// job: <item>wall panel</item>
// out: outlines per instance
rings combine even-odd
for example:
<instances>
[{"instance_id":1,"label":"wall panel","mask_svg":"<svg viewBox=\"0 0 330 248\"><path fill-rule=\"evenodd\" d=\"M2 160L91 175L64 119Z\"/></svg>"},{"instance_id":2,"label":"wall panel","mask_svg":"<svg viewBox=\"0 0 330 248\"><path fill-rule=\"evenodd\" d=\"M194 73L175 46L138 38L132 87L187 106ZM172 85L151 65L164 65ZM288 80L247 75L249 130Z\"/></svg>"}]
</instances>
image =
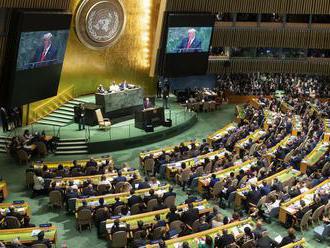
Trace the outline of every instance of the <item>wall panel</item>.
<instances>
[{"instance_id":1,"label":"wall panel","mask_svg":"<svg viewBox=\"0 0 330 248\"><path fill-rule=\"evenodd\" d=\"M0 0L0 8L29 8L50 9L59 9L66 10L69 8L70 2L72 0Z\"/></svg>"},{"instance_id":2,"label":"wall panel","mask_svg":"<svg viewBox=\"0 0 330 248\"><path fill-rule=\"evenodd\" d=\"M209 65L208 72L217 74L234 73L264 72L275 73L301 73L326 75L330 74L330 59L323 59L315 60L311 59L307 60L294 60L260 59L230 59L230 66L227 65L225 60L215 60L209 61Z\"/></svg>"},{"instance_id":3,"label":"wall panel","mask_svg":"<svg viewBox=\"0 0 330 248\"><path fill-rule=\"evenodd\" d=\"M330 49L330 29L318 29L313 30L303 29L302 30L296 29L266 29L256 28L246 29L227 27L216 27L213 36L212 46L215 47L271 47L294 48L307 48L326 49Z\"/></svg>"},{"instance_id":4,"label":"wall panel","mask_svg":"<svg viewBox=\"0 0 330 248\"><path fill-rule=\"evenodd\" d=\"M251 13L285 13L308 14L328 14L330 11L330 4L329 0L168 0L167 9L169 11L203 11L216 12Z\"/></svg>"}]
</instances>

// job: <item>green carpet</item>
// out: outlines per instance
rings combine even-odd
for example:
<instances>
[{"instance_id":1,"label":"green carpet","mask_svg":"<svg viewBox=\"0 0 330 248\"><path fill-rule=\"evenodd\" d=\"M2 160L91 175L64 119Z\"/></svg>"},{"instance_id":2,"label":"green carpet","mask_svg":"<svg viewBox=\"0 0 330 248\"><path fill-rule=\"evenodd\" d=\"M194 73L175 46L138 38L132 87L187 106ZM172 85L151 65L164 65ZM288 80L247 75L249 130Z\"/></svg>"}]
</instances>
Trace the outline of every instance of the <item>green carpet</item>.
<instances>
[{"instance_id":1,"label":"green carpet","mask_svg":"<svg viewBox=\"0 0 330 248\"><path fill-rule=\"evenodd\" d=\"M0 156L0 174L8 181L10 194L6 202L10 202L14 200L24 200L30 203L32 211L32 223L37 224L50 222L58 227L58 248L62 243L66 239L68 247L72 248L87 247L106 247L106 242L102 240L97 239L96 228L93 228L92 232L86 231L79 233L75 228L75 220L73 216L67 216L65 211L54 211L48 208L48 197L41 197L30 199L30 192L25 187L25 166L21 166L14 160L4 154ZM225 125L233 120L235 116L234 111L234 105L225 105L218 111L210 113L200 113L198 122L192 128L177 136L160 142L141 147L111 153L117 166L127 161L131 167L138 168L138 154L142 151L149 149L161 148L166 146L181 143L179 142L194 139L200 139L204 138L209 134ZM266 225L271 236L275 237L280 233L283 237L286 233L286 229L281 227L278 223L274 222L271 224ZM313 240L312 231L311 227L309 231L304 233L304 237L310 243L310 247L329 247L329 244L321 244ZM77 159L87 158L85 156L67 156L63 157L57 156L50 156L46 159L50 161ZM177 203L181 203L186 197L185 193L176 187L176 191L178 195ZM228 215L232 214L232 210L223 210L223 215ZM92 155L96 157L103 154L94 154Z\"/></svg>"}]
</instances>

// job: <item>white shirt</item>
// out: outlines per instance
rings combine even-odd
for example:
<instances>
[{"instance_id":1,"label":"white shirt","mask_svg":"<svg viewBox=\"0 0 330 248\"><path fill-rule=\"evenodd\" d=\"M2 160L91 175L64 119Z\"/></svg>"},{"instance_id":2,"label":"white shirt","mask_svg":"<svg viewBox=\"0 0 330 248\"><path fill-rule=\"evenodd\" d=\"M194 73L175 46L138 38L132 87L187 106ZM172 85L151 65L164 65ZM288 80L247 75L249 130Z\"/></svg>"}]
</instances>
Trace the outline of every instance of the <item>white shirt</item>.
<instances>
[{"instance_id":1,"label":"white shirt","mask_svg":"<svg viewBox=\"0 0 330 248\"><path fill-rule=\"evenodd\" d=\"M44 189L44 179L41 177L37 177L39 176L34 175L33 180L34 178L34 184L33 188L36 190L40 190Z\"/></svg>"},{"instance_id":2,"label":"white shirt","mask_svg":"<svg viewBox=\"0 0 330 248\"><path fill-rule=\"evenodd\" d=\"M43 50L44 57L45 56L46 56L51 46L51 43L47 48Z\"/></svg>"}]
</instances>

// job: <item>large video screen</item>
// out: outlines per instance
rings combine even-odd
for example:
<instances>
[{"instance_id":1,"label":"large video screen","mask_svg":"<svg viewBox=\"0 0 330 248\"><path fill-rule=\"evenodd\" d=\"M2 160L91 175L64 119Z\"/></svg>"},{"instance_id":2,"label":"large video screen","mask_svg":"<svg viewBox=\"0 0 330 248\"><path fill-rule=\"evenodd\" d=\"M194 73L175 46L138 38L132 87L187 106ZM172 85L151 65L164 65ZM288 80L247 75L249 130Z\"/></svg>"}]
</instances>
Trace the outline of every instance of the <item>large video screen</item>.
<instances>
[{"instance_id":1,"label":"large video screen","mask_svg":"<svg viewBox=\"0 0 330 248\"><path fill-rule=\"evenodd\" d=\"M5 84L1 88L3 100L8 107L20 106L48 98L57 95L58 88L69 35L71 19L71 14L63 12L42 12L17 10L13 12L10 25L9 42L11 45L6 52L6 64L4 70L4 80Z\"/></svg>"},{"instance_id":2,"label":"large video screen","mask_svg":"<svg viewBox=\"0 0 330 248\"><path fill-rule=\"evenodd\" d=\"M209 51L210 44L213 28L211 27L170 27L168 30L167 42L166 49L166 53L184 53L205 52Z\"/></svg>"},{"instance_id":3,"label":"large video screen","mask_svg":"<svg viewBox=\"0 0 330 248\"><path fill-rule=\"evenodd\" d=\"M16 70L24 70L37 68L44 67L55 64L61 64L63 63L69 32L68 30L46 30L48 31L26 32L21 33L18 54Z\"/></svg>"},{"instance_id":4,"label":"large video screen","mask_svg":"<svg viewBox=\"0 0 330 248\"><path fill-rule=\"evenodd\" d=\"M209 49L211 45L215 20L215 15L212 13L181 13L169 12L165 17L160 48L157 61L157 74L161 76L170 77L177 77L197 75L206 75L208 65Z\"/></svg>"}]
</instances>

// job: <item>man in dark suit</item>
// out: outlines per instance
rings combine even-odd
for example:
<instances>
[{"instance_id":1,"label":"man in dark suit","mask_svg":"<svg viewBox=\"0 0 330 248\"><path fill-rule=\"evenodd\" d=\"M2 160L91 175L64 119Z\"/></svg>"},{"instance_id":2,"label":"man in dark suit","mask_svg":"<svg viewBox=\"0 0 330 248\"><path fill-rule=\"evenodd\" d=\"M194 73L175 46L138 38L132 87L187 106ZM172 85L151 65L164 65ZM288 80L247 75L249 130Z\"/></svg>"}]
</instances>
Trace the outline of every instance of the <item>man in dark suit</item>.
<instances>
[{"instance_id":1,"label":"man in dark suit","mask_svg":"<svg viewBox=\"0 0 330 248\"><path fill-rule=\"evenodd\" d=\"M234 243L235 241L235 239L233 235L232 234L228 234L228 232L225 228L223 231L223 235L219 237L218 236L215 240L216 247L223 248L227 247L229 245Z\"/></svg>"},{"instance_id":2,"label":"man in dark suit","mask_svg":"<svg viewBox=\"0 0 330 248\"><path fill-rule=\"evenodd\" d=\"M142 202L142 198L140 196L136 195L133 194L135 194L135 190L132 189L130 192L131 195L129 199L128 197L128 206L131 207L135 204L140 203Z\"/></svg>"},{"instance_id":3,"label":"man in dark suit","mask_svg":"<svg viewBox=\"0 0 330 248\"><path fill-rule=\"evenodd\" d=\"M278 243L272 239L268 236L267 232L264 232L262 233L257 236L257 240L256 245L258 248L265 248L274 247L278 247Z\"/></svg>"},{"instance_id":4,"label":"man in dark suit","mask_svg":"<svg viewBox=\"0 0 330 248\"><path fill-rule=\"evenodd\" d=\"M23 216L19 213L15 211L15 207L14 206L10 206L9 209L9 213L5 216L9 216L16 217L19 221L23 219Z\"/></svg>"},{"instance_id":5,"label":"man in dark suit","mask_svg":"<svg viewBox=\"0 0 330 248\"><path fill-rule=\"evenodd\" d=\"M257 205L257 204L262 196L260 192L256 187L255 185L251 185L251 191L249 191L246 195L246 197L247 203L251 203L252 204Z\"/></svg>"},{"instance_id":6,"label":"man in dark suit","mask_svg":"<svg viewBox=\"0 0 330 248\"><path fill-rule=\"evenodd\" d=\"M261 187L260 191L263 196L266 195L268 195L271 191L271 186L267 184L268 183L264 180L262 183L262 187Z\"/></svg>"},{"instance_id":7,"label":"man in dark suit","mask_svg":"<svg viewBox=\"0 0 330 248\"><path fill-rule=\"evenodd\" d=\"M146 204L149 203L147 202L153 199L157 199L158 198L157 195L155 195L154 189L150 189L149 191L149 195L144 197L144 199L143 199Z\"/></svg>"},{"instance_id":8,"label":"man in dark suit","mask_svg":"<svg viewBox=\"0 0 330 248\"><path fill-rule=\"evenodd\" d=\"M188 37L186 37L181 40L181 43L177 47L177 51L180 53L184 52L185 53L191 52L189 53L196 52L201 52L202 50L201 46L202 44L201 40L196 37L196 30L192 28L188 30Z\"/></svg>"},{"instance_id":9,"label":"man in dark suit","mask_svg":"<svg viewBox=\"0 0 330 248\"><path fill-rule=\"evenodd\" d=\"M124 202L120 201L120 199L121 198L117 197L115 198L115 202L112 206L112 210L114 211L116 207L120 206L125 205Z\"/></svg>"},{"instance_id":10,"label":"man in dark suit","mask_svg":"<svg viewBox=\"0 0 330 248\"><path fill-rule=\"evenodd\" d=\"M77 111L76 115L78 116L76 116L78 120L78 124L79 130L80 131L85 129L85 114L86 112L84 104L80 104L78 108L77 107Z\"/></svg>"},{"instance_id":11,"label":"man in dark suit","mask_svg":"<svg viewBox=\"0 0 330 248\"><path fill-rule=\"evenodd\" d=\"M0 110L1 121L2 121L3 132L7 132L9 129L9 117L7 112L5 108L3 107L1 107Z\"/></svg>"},{"instance_id":12,"label":"man in dark suit","mask_svg":"<svg viewBox=\"0 0 330 248\"><path fill-rule=\"evenodd\" d=\"M84 201L86 200L82 201L82 206L79 207L76 212L78 212L84 209L88 209L91 210L93 209L89 206L88 206L86 201Z\"/></svg>"},{"instance_id":13,"label":"man in dark suit","mask_svg":"<svg viewBox=\"0 0 330 248\"><path fill-rule=\"evenodd\" d=\"M44 238L44 231L40 231L37 236L38 239L34 241L33 241L32 245L38 244L42 244L46 245L47 248L51 248L52 247L51 242L47 239Z\"/></svg>"},{"instance_id":14,"label":"man in dark suit","mask_svg":"<svg viewBox=\"0 0 330 248\"><path fill-rule=\"evenodd\" d=\"M196 207L195 209L192 203L189 203L188 206L188 210L182 213L181 219L184 223L190 225L188 226L192 226L192 225L196 219L197 220L199 217L199 211Z\"/></svg>"},{"instance_id":15,"label":"man in dark suit","mask_svg":"<svg viewBox=\"0 0 330 248\"><path fill-rule=\"evenodd\" d=\"M145 180L141 182L139 182L138 187L139 190L144 189L150 188L149 179L147 178L145 178Z\"/></svg>"},{"instance_id":16,"label":"man in dark suit","mask_svg":"<svg viewBox=\"0 0 330 248\"><path fill-rule=\"evenodd\" d=\"M118 177L115 178L113 182L114 186L115 185L119 182L126 182L127 180L125 176L122 176L122 172L120 171L118 171Z\"/></svg>"},{"instance_id":17,"label":"man in dark suit","mask_svg":"<svg viewBox=\"0 0 330 248\"><path fill-rule=\"evenodd\" d=\"M144 109L152 108L153 106L153 105L149 98L147 97L144 101Z\"/></svg>"},{"instance_id":18,"label":"man in dark suit","mask_svg":"<svg viewBox=\"0 0 330 248\"><path fill-rule=\"evenodd\" d=\"M43 43L43 45L37 48L33 57L30 62L32 64L31 67L34 68L47 66L51 64L55 64L57 60L57 50L55 46L53 45L52 41L52 37L53 37L51 33L45 33L42 39Z\"/></svg>"},{"instance_id":19,"label":"man in dark suit","mask_svg":"<svg viewBox=\"0 0 330 248\"><path fill-rule=\"evenodd\" d=\"M174 187L170 186L169 191L164 193L163 195L163 199L164 201L167 197L171 196L175 196L176 198L176 194L177 193L173 192L173 188Z\"/></svg>"}]
</instances>

